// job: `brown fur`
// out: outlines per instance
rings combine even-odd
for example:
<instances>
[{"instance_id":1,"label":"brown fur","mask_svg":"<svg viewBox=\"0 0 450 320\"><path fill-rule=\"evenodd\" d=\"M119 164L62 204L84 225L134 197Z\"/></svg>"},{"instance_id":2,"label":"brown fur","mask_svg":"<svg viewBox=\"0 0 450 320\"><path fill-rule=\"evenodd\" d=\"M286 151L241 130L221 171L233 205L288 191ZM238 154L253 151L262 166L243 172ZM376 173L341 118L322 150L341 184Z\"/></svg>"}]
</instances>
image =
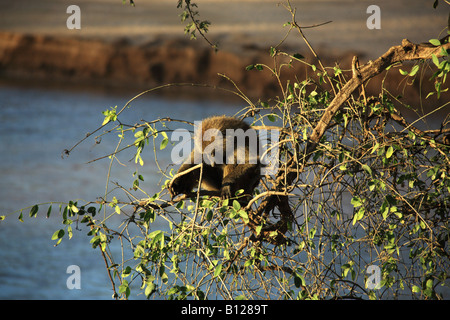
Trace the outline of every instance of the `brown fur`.
<instances>
[{"instance_id":1,"label":"brown fur","mask_svg":"<svg viewBox=\"0 0 450 320\"><path fill-rule=\"evenodd\" d=\"M197 134L194 138L196 145L190 156L184 164L182 164L177 173L180 173L196 165L194 162L194 157L195 147L202 155L203 168L201 189L220 192L222 199L230 198L235 196L236 191L243 189L247 199L251 196L260 179L260 161L249 147L249 139L245 137L245 149L239 152L245 152L245 163L236 163L238 155L237 144L237 138L234 139L234 163L227 163L226 154L226 148L227 142L232 142L226 140L226 129L241 129L245 131L251 128L248 124L238 119L224 116L215 116L202 120L202 131L197 130ZM181 193L188 194L198 185L200 176L200 169L195 170L172 180L169 191L173 197ZM222 163L206 163L204 159L209 157L205 152L205 148L215 143L215 138L210 141L203 141L204 133L209 129L217 129L223 135L223 142L222 146L218 140L215 145L217 149L222 149L223 155L223 159ZM256 163L250 163L250 159L256 159ZM212 156L216 155L213 151Z\"/></svg>"}]
</instances>

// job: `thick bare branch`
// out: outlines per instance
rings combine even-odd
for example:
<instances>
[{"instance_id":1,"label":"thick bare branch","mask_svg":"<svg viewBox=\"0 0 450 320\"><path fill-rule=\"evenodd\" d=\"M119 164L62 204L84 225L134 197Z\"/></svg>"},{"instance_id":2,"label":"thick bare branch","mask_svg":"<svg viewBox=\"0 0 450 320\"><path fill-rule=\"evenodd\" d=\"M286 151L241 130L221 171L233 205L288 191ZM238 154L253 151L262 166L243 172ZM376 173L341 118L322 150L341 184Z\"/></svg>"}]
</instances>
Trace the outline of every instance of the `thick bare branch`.
<instances>
[{"instance_id":1,"label":"thick bare branch","mask_svg":"<svg viewBox=\"0 0 450 320\"><path fill-rule=\"evenodd\" d=\"M384 71L390 66L396 63L400 62L418 60L424 59L425 60L431 59L433 54L438 57L442 56L442 49L446 50L450 50L450 42L441 46L430 46L427 44L421 44L417 45L412 43L408 40L404 39L401 45L392 47L384 54L374 61L370 61L364 65L359 69L353 68L353 76L338 93L325 111L321 119L318 124L314 129L310 136L307 151L307 155L314 151L316 145L325 132L333 117L339 109L355 91L361 85Z\"/></svg>"}]
</instances>

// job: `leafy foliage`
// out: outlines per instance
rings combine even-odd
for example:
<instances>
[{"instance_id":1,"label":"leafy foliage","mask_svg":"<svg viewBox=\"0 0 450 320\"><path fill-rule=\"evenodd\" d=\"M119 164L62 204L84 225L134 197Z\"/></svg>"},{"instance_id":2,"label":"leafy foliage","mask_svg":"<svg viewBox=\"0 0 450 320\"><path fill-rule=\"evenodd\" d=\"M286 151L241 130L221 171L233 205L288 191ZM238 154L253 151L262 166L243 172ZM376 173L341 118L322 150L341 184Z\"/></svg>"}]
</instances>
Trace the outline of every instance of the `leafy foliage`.
<instances>
[{"instance_id":1,"label":"leafy foliage","mask_svg":"<svg viewBox=\"0 0 450 320\"><path fill-rule=\"evenodd\" d=\"M235 198L223 201L219 197L198 192L185 198L169 199L167 185L173 175L172 170L159 168L162 178L159 192L150 196L139 185L146 178L136 171L132 173L131 188L114 185L124 196L111 196L107 191L102 199L82 204L71 202L59 205L59 212L63 219L63 227L55 232L51 238L58 244L67 236L72 237L72 223L88 227L92 247L101 251L115 296L128 299L135 289L149 298L182 299L320 299L365 298L374 299L408 297L427 299L442 299L442 286L448 286L449 255L450 173L449 144L444 141L450 131L450 117L443 118L439 128L421 130L405 118L399 110L407 108L383 86L378 97L366 97L361 84L361 95L350 96L333 116L323 135L310 153L311 138L333 99L352 77L352 73L337 66L326 67L318 60L317 64L305 61L303 55L283 52L276 47L269 49L274 65L254 64L247 67L248 72L268 73L278 80L280 95L269 101L253 102L236 87L236 94L249 104L237 116L251 119L254 126L279 125L280 170L276 176L266 176L250 205L244 209ZM152 143L155 157L172 143L168 135L180 121L168 118L151 121L141 121L133 125L122 123L120 116L140 94L118 111L114 108L103 112L104 120L101 127L110 126L103 134L115 134L119 139L114 151L104 157L110 159L110 163L117 161L124 150L133 150L135 164L144 165L143 154ZM422 62L408 71L399 71L407 77L417 77L421 68L434 68L432 79L440 83L436 90L438 97L443 92L449 67L448 52L443 51L440 58L433 56L430 63ZM299 62L312 70L309 78L283 82L282 73ZM185 1L184 17L194 19L188 33L208 26L198 21L189 1ZM378 266L381 273L380 282L372 289L367 286L368 266ZM284 207L279 206L263 212L259 211L273 195L288 199ZM289 29L301 31L294 14ZM35 217L39 210L37 205L30 208L30 217ZM448 102L431 111L448 110ZM113 246L120 247L120 254L114 253ZM429 41L436 46L441 46L435 41ZM118 214L121 222L117 225Z\"/></svg>"},{"instance_id":2,"label":"leafy foliage","mask_svg":"<svg viewBox=\"0 0 450 320\"><path fill-rule=\"evenodd\" d=\"M215 50L217 50L217 44L213 44L205 35L208 31L208 29L211 24L208 20L201 20L197 17L199 17L199 13L197 4L192 2L189 0L178 0L177 8L182 8L183 12L180 15L181 21L184 22L187 20L190 20L185 27L184 32L190 35L190 39L197 39L196 33L197 35L197 31L205 41Z\"/></svg>"}]
</instances>

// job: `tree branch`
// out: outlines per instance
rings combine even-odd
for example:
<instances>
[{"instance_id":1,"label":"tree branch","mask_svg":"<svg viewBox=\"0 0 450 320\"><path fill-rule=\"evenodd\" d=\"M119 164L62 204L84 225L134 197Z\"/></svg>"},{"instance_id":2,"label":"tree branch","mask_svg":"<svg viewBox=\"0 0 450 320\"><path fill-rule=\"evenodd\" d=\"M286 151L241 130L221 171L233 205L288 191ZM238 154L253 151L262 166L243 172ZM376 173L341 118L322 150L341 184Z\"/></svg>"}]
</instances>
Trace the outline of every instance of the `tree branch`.
<instances>
[{"instance_id":1,"label":"tree branch","mask_svg":"<svg viewBox=\"0 0 450 320\"><path fill-rule=\"evenodd\" d=\"M427 60L431 59L433 54L437 57L442 57L442 50L450 51L450 42L439 46L434 46L428 43L421 44L417 45L412 43L408 40L404 39L401 45L392 47L384 54L374 61L370 61L361 67L357 69L356 57L353 58L352 68L353 72L353 76L337 94L329 105L325 110L320 120L308 138L304 155L303 163L306 163L315 150L319 142L332 120L336 113L352 94L364 83L383 72L390 66L399 62L419 60ZM283 185L291 185L299 173L298 170L303 170L302 166L297 170L286 170L282 173L280 172L275 183L274 190L281 190ZM263 201L258 209L259 213L270 211L284 201L281 196L274 195L267 198ZM299 164L292 158L288 163L287 169L296 169Z\"/></svg>"},{"instance_id":2,"label":"tree branch","mask_svg":"<svg viewBox=\"0 0 450 320\"><path fill-rule=\"evenodd\" d=\"M374 61L370 61L364 65L359 70L353 67L353 77L347 83L338 93L324 113L318 124L310 135L307 150L307 156L313 152L318 142L323 135L333 117L339 109L354 92L359 86L386 70L390 66L396 63L400 62L418 60L424 59L425 60L431 59L433 54L438 57L442 57L441 50L450 50L450 43L439 46L433 46L431 47L427 44L421 44L417 45L412 43L408 40L404 39L401 45L392 47L384 54Z\"/></svg>"}]
</instances>

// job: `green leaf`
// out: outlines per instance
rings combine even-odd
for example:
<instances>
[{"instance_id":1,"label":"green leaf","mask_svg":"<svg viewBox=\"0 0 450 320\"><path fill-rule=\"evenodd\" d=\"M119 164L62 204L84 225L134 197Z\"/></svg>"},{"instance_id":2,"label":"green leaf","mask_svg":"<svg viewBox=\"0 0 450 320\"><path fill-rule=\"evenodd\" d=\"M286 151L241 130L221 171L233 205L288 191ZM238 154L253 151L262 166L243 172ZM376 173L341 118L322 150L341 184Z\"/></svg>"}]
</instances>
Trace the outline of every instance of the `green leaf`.
<instances>
[{"instance_id":1,"label":"green leaf","mask_svg":"<svg viewBox=\"0 0 450 320\"><path fill-rule=\"evenodd\" d=\"M394 151L393 147L391 146L390 145L386 153L386 157L387 159L391 157L393 155Z\"/></svg>"},{"instance_id":2,"label":"green leaf","mask_svg":"<svg viewBox=\"0 0 450 320\"><path fill-rule=\"evenodd\" d=\"M158 239L163 231L159 230L157 230L152 232L148 235L149 240L150 239L156 239L154 238Z\"/></svg>"},{"instance_id":3,"label":"green leaf","mask_svg":"<svg viewBox=\"0 0 450 320\"><path fill-rule=\"evenodd\" d=\"M31 209L29 215L31 217L35 217L37 213L39 208L38 209L38 205L34 205Z\"/></svg>"},{"instance_id":4,"label":"green leaf","mask_svg":"<svg viewBox=\"0 0 450 320\"><path fill-rule=\"evenodd\" d=\"M215 268L214 275L214 277L218 277L220 275L222 268L222 264L218 264Z\"/></svg>"},{"instance_id":5,"label":"green leaf","mask_svg":"<svg viewBox=\"0 0 450 320\"><path fill-rule=\"evenodd\" d=\"M300 60L305 58L305 57L298 53L297 53L293 55L294 58Z\"/></svg>"},{"instance_id":6,"label":"green leaf","mask_svg":"<svg viewBox=\"0 0 450 320\"><path fill-rule=\"evenodd\" d=\"M130 266L127 266L123 272L122 271L122 275L123 279L124 277L128 277L131 273L132 270Z\"/></svg>"},{"instance_id":7,"label":"green leaf","mask_svg":"<svg viewBox=\"0 0 450 320\"><path fill-rule=\"evenodd\" d=\"M94 207L89 207L87 211L87 212L91 214L93 218L96 214L96 208Z\"/></svg>"},{"instance_id":8,"label":"green leaf","mask_svg":"<svg viewBox=\"0 0 450 320\"><path fill-rule=\"evenodd\" d=\"M137 245L134 251L134 253L133 253L135 258L138 258L142 256L145 252L144 248L140 245Z\"/></svg>"},{"instance_id":9,"label":"green leaf","mask_svg":"<svg viewBox=\"0 0 450 320\"><path fill-rule=\"evenodd\" d=\"M342 272L342 276L345 277L346 277L349 271L353 269L353 267L352 267L354 263L352 262L354 261L349 261L349 263L347 263L341 266Z\"/></svg>"},{"instance_id":10,"label":"green leaf","mask_svg":"<svg viewBox=\"0 0 450 320\"><path fill-rule=\"evenodd\" d=\"M409 75L410 76L412 77L413 76L417 73L420 68L419 65L415 65L410 72Z\"/></svg>"},{"instance_id":11,"label":"green leaf","mask_svg":"<svg viewBox=\"0 0 450 320\"><path fill-rule=\"evenodd\" d=\"M240 204L237 200L233 200L233 207L237 213L241 208L241 205Z\"/></svg>"},{"instance_id":12,"label":"green leaf","mask_svg":"<svg viewBox=\"0 0 450 320\"><path fill-rule=\"evenodd\" d=\"M436 66L437 67L439 68L440 65L439 60L435 54L432 54L432 61Z\"/></svg>"},{"instance_id":13,"label":"green leaf","mask_svg":"<svg viewBox=\"0 0 450 320\"><path fill-rule=\"evenodd\" d=\"M51 240L55 240L60 239L64 236L65 232L63 229L62 229L55 231L51 238Z\"/></svg>"},{"instance_id":14,"label":"green leaf","mask_svg":"<svg viewBox=\"0 0 450 320\"><path fill-rule=\"evenodd\" d=\"M430 39L429 42L430 43L435 46L440 46L441 44L441 42L437 39Z\"/></svg>"},{"instance_id":15,"label":"green leaf","mask_svg":"<svg viewBox=\"0 0 450 320\"><path fill-rule=\"evenodd\" d=\"M427 99L431 96L435 94L435 92L431 92L427 94L429 95L426 96L426 100Z\"/></svg>"},{"instance_id":16,"label":"green leaf","mask_svg":"<svg viewBox=\"0 0 450 320\"><path fill-rule=\"evenodd\" d=\"M76 206L76 205L72 203L73 204L69 204L69 208L72 212L77 213L79 212L79 210Z\"/></svg>"},{"instance_id":17,"label":"green leaf","mask_svg":"<svg viewBox=\"0 0 450 320\"><path fill-rule=\"evenodd\" d=\"M363 218L365 211L363 207L361 207L358 211L356 214L355 212L352 223L354 225L355 223Z\"/></svg>"},{"instance_id":18,"label":"green leaf","mask_svg":"<svg viewBox=\"0 0 450 320\"><path fill-rule=\"evenodd\" d=\"M99 238L102 251L105 251L106 249L107 242L107 238L106 234L105 234L101 232L100 233Z\"/></svg>"},{"instance_id":19,"label":"green leaf","mask_svg":"<svg viewBox=\"0 0 450 320\"><path fill-rule=\"evenodd\" d=\"M306 126L303 130L303 137L302 137L304 141L307 141L308 139L307 130Z\"/></svg>"},{"instance_id":20,"label":"green leaf","mask_svg":"<svg viewBox=\"0 0 450 320\"><path fill-rule=\"evenodd\" d=\"M106 117L105 118L103 122L102 121L102 126L107 124L110 120L110 117L108 116Z\"/></svg>"},{"instance_id":21,"label":"green leaf","mask_svg":"<svg viewBox=\"0 0 450 320\"><path fill-rule=\"evenodd\" d=\"M363 164L365 165L362 165L362 169L367 172L370 176L372 176L372 172L371 168L367 165Z\"/></svg>"},{"instance_id":22,"label":"green leaf","mask_svg":"<svg viewBox=\"0 0 450 320\"><path fill-rule=\"evenodd\" d=\"M130 294L130 290L129 285L127 280L123 280L121 285L119 287L119 294L125 294L126 298L127 296L127 299Z\"/></svg>"},{"instance_id":23,"label":"green leaf","mask_svg":"<svg viewBox=\"0 0 450 320\"><path fill-rule=\"evenodd\" d=\"M117 106L113 108L110 109L112 110L106 110L101 113L105 116L104 122L103 120L102 126L106 125L108 122L112 121L116 121L117 118L116 111Z\"/></svg>"},{"instance_id":24,"label":"green leaf","mask_svg":"<svg viewBox=\"0 0 450 320\"><path fill-rule=\"evenodd\" d=\"M166 132L165 133L164 131L160 133L162 134L164 138L161 143L160 146L160 150L161 150L165 149L169 141L169 137L168 139Z\"/></svg>"},{"instance_id":25,"label":"green leaf","mask_svg":"<svg viewBox=\"0 0 450 320\"><path fill-rule=\"evenodd\" d=\"M207 221L211 221L213 217L213 211L211 210L209 210L207 214L206 219Z\"/></svg>"},{"instance_id":26,"label":"green leaf","mask_svg":"<svg viewBox=\"0 0 450 320\"><path fill-rule=\"evenodd\" d=\"M334 76L336 77L341 74L342 74L342 70L339 68L335 67L333 68L334 70Z\"/></svg>"},{"instance_id":27,"label":"green leaf","mask_svg":"<svg viewBox=\"0 0 450 320\"><path fill-rule=\"evenodd\" d=\"M168 277L168 276L164 271L160 276L162 282L165 284L167 283L169 278Z\"/></svg>"},{"instance_id":28,"label":"green leaf","mask_svg":"<svg viewBox=\"0 0 450 320\"><path fill-rule=\"evenodd\" d=\"M309 231L309 238L312 239L313 239L316 233L317 229L315 227L313 228ZM276 237L276 234L275 235Z\"/></svg>"},{"instance_id":29,"label":"green leaf","mask_svg":"<svg viewBox=\"0 0 450 320\"><path fill-rule=\"evenodd\" d=\"M273 57L274 57L277 52L277 50L273 47L271 45L270 50L270 56Z\"/></svg>"},{"instance_id":30,"label":"green leaf","mask_svg":"<svg viewBox=\"0 0 450 320\"><path fill-rule=\"evenodd\" d=\"M52 208L52 206L50 205L47 211L46 217L49 218L51 214Z\"/></svg>"},{"instance_id":31,"label":"green leaf","mask_svg":"<svg viewBox=\"0 0 450 320\"><path fill-rule=\"evenodd\" d=\"M155 291L156 287L156 285L152 282L150 283L148 283L145 289L145 292L144 293L148 299Z\"/></svg>"},{"instance_id":32,"label":"green leaf","mask_svg":"<svg viewBox=\"0 0 450 320\"><path fill-rule=\"evenodd\" d=\"M300 275L296 273L294 276L294 283L297 288L299 288L305 285L305 281L303 277L303 276Z\"/></svg>"},{"instance_id":33,"label":"green leaf","mask_svg":"<svg viewBox=\"0 0 450 320\"><path fill-rule=\"evenodd\" d=\"M248 224L249 220L248 215L246 211L244 210L240 210L239 213L240 216L246 224L247 222Z\"/></svg>"},{"instance_id":34,"label":"green leaf","mask_svg":"<svg viewBox=\"0 0 450 320\"><path fill-rule=\"evenodd\" d=\"M357 196L356 196L352 198L351 203L355 208L356 208L362 205L363 203L361 199Z\"/></svg>"},{"instance_id":35,"label":"green leaf","mask_svg":"<svg viewBox=\"0 0 450 320\"><path fill-rule=\"evenodd\" d=\"M139 161L140 166L143 166L144 164L144 162L141 156L140 155L140 154L136 156L135 163L138 163Z\"/></svg>"},{"instance_id":36,"label":"green leaf","mask_svg":"<svg viewBox=\"0 0 450 320\"><path fill-rule=\"evenodd\" d=\"M424 230L426 229L426 225L423 221L422 219L419 223L420 224L420 228Z\"/></svg>"},{"instance_id":37,"label":"green leaf","mask_svg":"<svg viewBox=\"0 0 450 320\"><path fill-rule=\"evenodd\" d=\"M384 202L381 208L382 214L384 221L387 218L390 211L389 212L389 208Z\"/></svg>"}]
</instances>

